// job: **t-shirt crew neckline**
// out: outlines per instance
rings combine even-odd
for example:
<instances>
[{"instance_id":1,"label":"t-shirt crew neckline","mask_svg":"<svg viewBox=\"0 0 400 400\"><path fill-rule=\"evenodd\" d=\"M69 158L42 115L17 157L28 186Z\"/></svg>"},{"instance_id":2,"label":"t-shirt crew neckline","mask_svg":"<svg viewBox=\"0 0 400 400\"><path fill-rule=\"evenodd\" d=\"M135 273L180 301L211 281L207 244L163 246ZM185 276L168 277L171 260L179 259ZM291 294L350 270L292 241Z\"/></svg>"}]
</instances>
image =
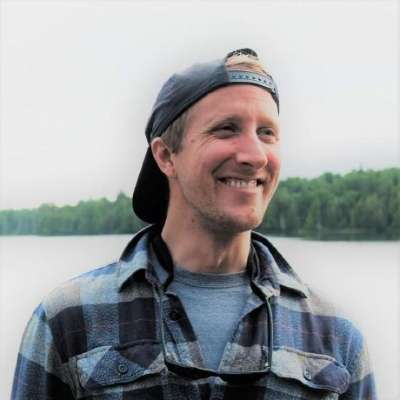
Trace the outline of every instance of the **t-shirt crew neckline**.
<instances>
[{"instance_id":1,"label":"t-shirt crew neckline","mask_svg":"<svg viewBox=\"0 0 400 400\"><path fill-rule=\"evenodd\" d=\"M231 287L244 286L249 284L249 278L246 270L241 272L231 273L214 273L192 272L180 266L174 266L174 280L181 283L192 286L196 287L219 288L227 288Z\"/></svg>"}]
</instances>

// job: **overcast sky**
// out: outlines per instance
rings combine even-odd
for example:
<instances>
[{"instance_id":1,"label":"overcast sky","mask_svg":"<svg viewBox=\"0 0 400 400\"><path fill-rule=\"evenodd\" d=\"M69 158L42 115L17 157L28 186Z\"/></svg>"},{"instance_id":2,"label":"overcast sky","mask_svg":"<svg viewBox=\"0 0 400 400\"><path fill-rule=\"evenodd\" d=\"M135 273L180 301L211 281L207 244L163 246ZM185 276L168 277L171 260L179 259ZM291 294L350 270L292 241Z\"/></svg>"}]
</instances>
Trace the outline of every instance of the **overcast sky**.
<instances>
[{"instance_id":1,"label":"overcast sky","mask_svg":"<svg viewBox=\"0 0 400 400\"><path fill-rule=\"evenodd\" d=\"M315 177L326 171L344 173L361 167L379 169L399 165L398 111L399 107L398 11L396 1L177 1L150 2L124 1L1 1L1 135L0 208L33 208L42 203L73 204L82 199L105 197L114 198L121 190L131 194L146 148L144 128L160 86L172 73L193 63L223 57L229 51L242 47L250 47L256 50L278 83L281 100L281 119L283 142L283 178L290 176Z\"/></svg>"}]
</instances>

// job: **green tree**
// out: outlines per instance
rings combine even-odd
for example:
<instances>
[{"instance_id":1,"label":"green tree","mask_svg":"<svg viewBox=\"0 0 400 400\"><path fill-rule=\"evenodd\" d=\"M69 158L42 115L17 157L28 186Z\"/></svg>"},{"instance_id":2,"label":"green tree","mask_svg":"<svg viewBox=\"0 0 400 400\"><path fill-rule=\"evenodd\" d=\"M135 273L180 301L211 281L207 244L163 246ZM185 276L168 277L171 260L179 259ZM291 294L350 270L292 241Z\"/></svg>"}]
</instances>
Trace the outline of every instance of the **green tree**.
<instances>
[{"instance_id":1,"label":"green tree","mask_svg":"<svg viewBox=\"0 0 400 400\"><path fill-rule=\"evenodd\" d=\"M391 168L380 171L353 171L342 176L336 174L326 173L315 179L289 178L281 182L259 229L261 232L285 235L304 235L318 237L331 233L340 234L362 235L366 234L384 238L400 238L400 168ZM114 201L105 198L80 202L74 206L57 207L53 204L44 204L37 209L29 210L0 210L0 235L25 235L29 234L48 235L107 234L111 233L120 234L135 232L146 225L132 213L131 198L121 192Z\"/></svg>"}]
</instances>

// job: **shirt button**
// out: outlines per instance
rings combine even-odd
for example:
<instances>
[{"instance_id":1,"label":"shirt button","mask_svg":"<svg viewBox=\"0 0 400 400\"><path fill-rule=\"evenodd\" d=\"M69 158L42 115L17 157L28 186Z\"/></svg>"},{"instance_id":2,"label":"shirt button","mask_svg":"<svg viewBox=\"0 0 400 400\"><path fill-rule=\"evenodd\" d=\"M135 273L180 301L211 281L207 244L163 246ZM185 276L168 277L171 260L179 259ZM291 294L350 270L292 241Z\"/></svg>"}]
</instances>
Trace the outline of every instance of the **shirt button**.
<instances>
[{"instance_id":1,"label":"shirt button","mask_svg":"<svg viewBox=\"0 0 400 400\"><path fill-rule=\"evenodd\" d=\"M303 374L305 379L310 380L312 379L312 376L309 370L307 369L305 369Z\"/></svg>"},{"instance_id":2,"label":"shirt button","mask_svg":"<svg viewBox=\"0 0 400 400\"><path fill-rule=\"evenodd\" d=\"M180 313L176 310L172 310L169 314L170 319L173 321L178 321L176 320L180 319Z\"/></svg>"},{"instance_id":3,"label":"shirt button","mask_svg":"<svg viewBox=\"0 0 400 400\"><path fill-rule=\"evenodd\" d=\"M119 373L123 375L127 373L129 369L127 364L125 363L120 363L119 365L118 363L117 369Z\"/></svg>"}]
</instances>

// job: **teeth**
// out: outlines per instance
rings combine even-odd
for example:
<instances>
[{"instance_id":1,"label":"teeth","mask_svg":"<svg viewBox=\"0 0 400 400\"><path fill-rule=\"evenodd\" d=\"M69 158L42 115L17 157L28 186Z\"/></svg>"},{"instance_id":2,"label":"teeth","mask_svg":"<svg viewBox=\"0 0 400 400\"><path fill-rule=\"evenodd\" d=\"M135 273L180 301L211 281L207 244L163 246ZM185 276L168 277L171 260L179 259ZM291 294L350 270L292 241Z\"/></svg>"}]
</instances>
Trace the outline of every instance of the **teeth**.
<instances>
[{"instance_id":1,"label":"teeth","mask_svg":"<svg viewBox=\"0 0 400 400\"><path fill-rule=\"evenodd\" d=\"M223 180L223 182L227 185L232 187L243 188L255 188L257 185L257 180L251 180L247 181L239 179L228 178Z\"/></svg>"}]
</instances>

